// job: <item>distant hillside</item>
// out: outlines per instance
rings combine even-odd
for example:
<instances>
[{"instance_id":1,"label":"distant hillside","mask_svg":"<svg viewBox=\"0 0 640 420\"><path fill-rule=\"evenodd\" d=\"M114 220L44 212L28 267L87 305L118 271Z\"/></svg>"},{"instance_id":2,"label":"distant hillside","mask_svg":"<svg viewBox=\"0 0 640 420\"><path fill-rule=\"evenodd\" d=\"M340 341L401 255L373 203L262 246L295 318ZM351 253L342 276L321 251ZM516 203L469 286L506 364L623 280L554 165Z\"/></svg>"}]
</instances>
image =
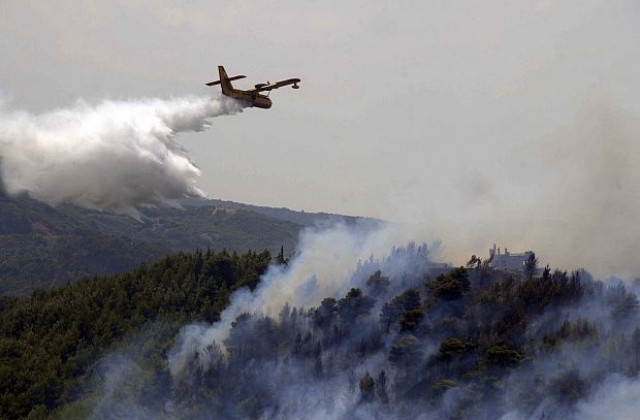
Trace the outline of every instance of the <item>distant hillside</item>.
<instances>
[{"instance_id":1,"label":"distant hillside","mask_svg":"<svg viewBox=\"0 0 640 420\"><path fill-rule=\"evenodd\" d=\"M141 262L156 260L169 251L166 246L158 242L137 240L108 229L95 229L85 220L79 220L66 213L34 200L24 197L12 198L0 193L0 294L25 294L37 287L49 287L66 283L88 275L103 275L129 270Z\"/></svg>"},{"instance_id":2,"label":"distant hillside","mask_svg":"<svg viewBox=\"0 0 640 420\"><path fill-rule=\"evenodd\" d=\"M310 213L302 211L297 211L286 208L277 208L245 204L215 199L185 199L180 202L186 207L201 206L212 206L226 208L239 208L262 214L266 216L281 220L298 224L304 226L314 225L320 223L327 223L339 221L349 224L360 222L376 224L382 221L375 219L341 215L321 212L319 213Z\"/></svg>"},{"instance_id":3,"label":"distant hillside","mask_svg":"<svg viewBox=\"0 0 640 420\"><path fill-rule=\"evenodd\" d=\"M206 249L245 252L249 250L268 250L275 255L283 246L286 254L291 254L295 248L299 232L303 227L328 220L343 220L347 223L354 223L358 218L324 214L300 213L286 209L273 209L217 200L189 200L184 202L184 208L141 208L142 217L140 221L124 215L85 209L76 206L64 205L55 208L25 196L14 198L0 192L0 294L25 294L37 287L47 288L76 281L85 276L112 274L129 270L140 263L155 261L167 253L183 250Z\"/></svg>"},{"instance_id":4,"label":"distant hillside","mask_svg":"<svg viewBox=\"0 0 640 420\"><path fill-rule=\"evenodd\" d=\"M182 209L172 208L140 208L143 218L139 221L127 216L110 213L88 210L70 206L64 206L59 209L77 220L85 220L96 230L110 232L140 241L160 243L170 251L189 250L208 247L217 250L226 249L230 251L244 252L248 250L269 250L276 253L282 246L291 253L295 246L298 233L303 226L273 218L240 208L208 206L186 207Z\"/></svg>"}]
</instances>

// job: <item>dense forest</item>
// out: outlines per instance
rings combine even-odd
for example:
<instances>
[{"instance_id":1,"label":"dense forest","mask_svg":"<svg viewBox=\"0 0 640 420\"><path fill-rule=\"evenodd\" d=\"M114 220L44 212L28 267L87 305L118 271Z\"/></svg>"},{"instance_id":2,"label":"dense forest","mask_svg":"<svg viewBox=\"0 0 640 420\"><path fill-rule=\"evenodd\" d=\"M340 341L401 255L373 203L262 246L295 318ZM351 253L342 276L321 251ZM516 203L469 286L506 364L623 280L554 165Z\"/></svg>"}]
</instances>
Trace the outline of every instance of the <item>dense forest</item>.
<instances>
[{"instance_id":1,"label":"dense forest","mask_svg":"<svg viewBox=\"0 0 640 420\"><path fill-rule=\"evenodd\" d=\"M435 276L429 264L420 261L428 257L425 246L396 249L386 261L371 261L358 267L353 276L353 287L342 298L327 297L313 308L283 306L277 317L248 312L237 316L225 338L180 354L180 360L172 360L172 411L163 410L164 415L191 418L340 418L511 419L584 418L591 398L605 387L617 386L626 381L636 381L640 366L640 336L637 295L620 282L609 285L593 280L585 270L571 272L538 268L534 254L519 273L495 270L482 260L472 259L468 267L459 267ZM187 341L203 330L183 331L182 339ZM399 259L407 271L397 271ZM103 407L118 407L115 400ZM396 274L387 276L385 267Z\"/></svg>"},{"instance_id":2,"label":"dense forest","mask_svg":"<svg viewBox=\"0 0 640 420\"><path fill-rule=\"evenodd\" d=\"M28 298L3 297L0 302L0 419L41 418L53 409L75 401L100 378L98 361L109 351L127 348L135 342L137 334L146 334L145 345L136 349L137 354L151 371L161 372L166 352L172 344L172 339L184 323L199 320L209 322L215 321L234 290L243 287L253 288L271 261L271 254L250 252L243 255L197 251L193 253L180 253L167 257L152 265L142 265L130 273L101 278L87 278L76 284L60 287L49 291L37 290ZM87 415L80 411L79 419Z\"/></svg>"},{"instance_id":3,"label":"dense forest","mask_svg":"<svg viewBox=\"0 0 640 420\"><path fill-rule=\"evenodd\" d=\"M281 287L273 278L284 278L300 264L279 254L273 261L268 253L240 255L208 252L182 253L124 275L90 279L50 291L38 291L28 298L4 298L0 321L0 418L111 418L258 419L337 418L512 419L583 418L608 404L603 396L622 388L637 387L640 368L640 331L638 323L638 300L633 290L622 283L596 281L584 270L569 272L538 267L534 255L519 272L497 270L474 257L466 267L446 269L431 263L426 245L393 248L385 259L371 258L353 265L346 293L317 299L317 304L306 307L284 304L277 312L254 310L237 313L225 330L224 318L250 296L256 297L268 287ZM312 278L304 292L320 280ZM242 292L244 286L255 292Z\"/></svg>"}]
</instances>

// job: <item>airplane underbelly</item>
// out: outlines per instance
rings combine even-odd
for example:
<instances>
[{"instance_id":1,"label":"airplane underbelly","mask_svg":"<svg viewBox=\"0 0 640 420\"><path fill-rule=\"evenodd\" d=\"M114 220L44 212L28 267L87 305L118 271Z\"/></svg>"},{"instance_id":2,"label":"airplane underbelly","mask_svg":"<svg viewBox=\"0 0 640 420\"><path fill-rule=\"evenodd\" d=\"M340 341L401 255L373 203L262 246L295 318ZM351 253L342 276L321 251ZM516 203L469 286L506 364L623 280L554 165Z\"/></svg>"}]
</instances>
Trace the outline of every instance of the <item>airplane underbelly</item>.
<instances>
[{"instance_id":1,"label":"airplane underbelly","mask_svg":"<svg viewBox=\"0 0 640 420\"><path fill-rule=\"evenodd\" d=\"M259 98L255 98L257 99L253 102L253 106L261 108L266 109L270 108L272 106L272 102L270 99L261 97Z\"/></svg>"}]
</instances>

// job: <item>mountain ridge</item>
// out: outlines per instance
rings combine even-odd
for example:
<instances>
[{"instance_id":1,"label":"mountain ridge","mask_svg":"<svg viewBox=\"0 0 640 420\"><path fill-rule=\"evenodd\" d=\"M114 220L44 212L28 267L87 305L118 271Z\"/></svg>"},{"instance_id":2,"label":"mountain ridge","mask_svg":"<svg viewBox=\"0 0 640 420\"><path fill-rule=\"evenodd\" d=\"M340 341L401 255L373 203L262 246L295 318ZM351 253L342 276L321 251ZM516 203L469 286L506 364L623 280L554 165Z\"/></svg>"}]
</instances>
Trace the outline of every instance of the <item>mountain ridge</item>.
<instances>
[{"instance_id":1,"label":"mountain ridge","mask_svg":"<svg viewBox=\"0 0 640 420\"><path fill-rule=\"evenodd\" d=\"M240 252L269 250L274 255L282 249L290 255L295 249L299 232L308 226L339 221L349 224L362 220L375 224L377 220L323 213L305 213L219 200L205 200L189 199L180 201L181 208L169 207L139 207L140 221L126 215L104 211L93 210L67 204L54 207L31 198L24 194L14 197L0 191L0 294L26 295L36 288L45 288L77 281L85 276L108 275L130 270L139 264L153 262L167 254L179 251L191 251L199 248Z\"/></svg>"}]
</instances>

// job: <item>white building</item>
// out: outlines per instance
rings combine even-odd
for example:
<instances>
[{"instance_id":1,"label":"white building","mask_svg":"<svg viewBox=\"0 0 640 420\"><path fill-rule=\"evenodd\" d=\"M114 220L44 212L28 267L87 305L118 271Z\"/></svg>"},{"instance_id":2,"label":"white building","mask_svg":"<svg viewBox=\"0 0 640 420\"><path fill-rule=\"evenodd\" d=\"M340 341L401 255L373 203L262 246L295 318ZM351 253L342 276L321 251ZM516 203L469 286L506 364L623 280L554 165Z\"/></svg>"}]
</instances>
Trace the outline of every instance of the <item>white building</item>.
<instances>
[{"instance_id":1,"label":"white building","mask_svg":"<svg viewBox=\"0 0 640 420\"><path fill-rule=\"evenodd\" d=\"M505 246L504 253L501 253L501 249L496 247L495 243L493 248L489 250L490 254L488 262L492 268L515 271L522 271L527 260L532 254L536 255L531 251L526 251L522 253L510 253Z\"/></svg>"}]
</instances>

